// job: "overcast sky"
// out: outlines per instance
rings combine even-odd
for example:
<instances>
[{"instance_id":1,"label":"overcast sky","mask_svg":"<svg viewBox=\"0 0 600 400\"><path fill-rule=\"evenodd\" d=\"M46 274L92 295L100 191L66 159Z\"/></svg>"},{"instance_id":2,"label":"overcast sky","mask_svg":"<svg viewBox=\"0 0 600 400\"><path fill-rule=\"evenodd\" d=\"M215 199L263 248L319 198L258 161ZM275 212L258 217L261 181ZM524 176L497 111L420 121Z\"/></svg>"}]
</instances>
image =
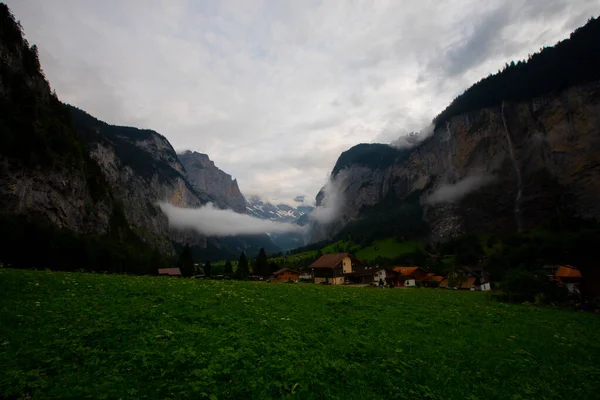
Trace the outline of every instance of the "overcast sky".
<instances>
[{"instance_id":1,"label":"overcast sky","mask_svg":"<svg viewBox=\"0 0 600 400\"><path fill-rule=\"evenodd\" d=\"M39 47L41 62L49 81L62 100L79 107L105 122L154 129L168 138L176 150L189 149L207 153L216 165L236 178L244 195L257 194L272 200L306 195L313 199L342 151L360 142L389 142L401 135L421 129L455 97L475 81L502 67L505 61L520 59L561 39L599 13L600 0L396 0L371 2L322 0L273 1L119 0L8 0L8 4L24 28L28 40Z\"/></svg>"}]
</instances>

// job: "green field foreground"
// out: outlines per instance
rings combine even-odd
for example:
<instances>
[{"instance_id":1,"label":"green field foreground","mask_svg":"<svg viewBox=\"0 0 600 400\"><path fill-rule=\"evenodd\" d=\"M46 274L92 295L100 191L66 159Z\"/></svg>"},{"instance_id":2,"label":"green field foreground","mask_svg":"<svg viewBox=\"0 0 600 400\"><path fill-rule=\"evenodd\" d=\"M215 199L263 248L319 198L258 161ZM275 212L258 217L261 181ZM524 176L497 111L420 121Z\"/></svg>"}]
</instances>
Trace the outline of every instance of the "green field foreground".
<instances>
[{"instance_id":1,"label":"green field foreground","mask_svg":"<svg viewBox=\"0 0 600 400\"><path fill-rule=\"evenodd\" d=\"M443 399L598 399L600 391L600 317L595 314L489 302L483 293L430 289L381 289L219 281L0 269L0 398L92 398L223 399L312 398L367 399L376 398Z\"/></svg>"}]
</instances>

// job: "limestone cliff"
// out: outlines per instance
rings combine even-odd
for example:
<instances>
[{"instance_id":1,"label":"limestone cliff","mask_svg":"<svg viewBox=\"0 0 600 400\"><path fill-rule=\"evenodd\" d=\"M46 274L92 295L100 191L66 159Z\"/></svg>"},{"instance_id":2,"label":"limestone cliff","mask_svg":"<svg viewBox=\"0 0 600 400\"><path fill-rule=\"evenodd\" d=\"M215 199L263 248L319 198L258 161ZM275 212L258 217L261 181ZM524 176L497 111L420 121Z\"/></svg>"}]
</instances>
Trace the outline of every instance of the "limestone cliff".
<instances>
[{"instance_id":1,"label":"limestone cliff","mask_svg":"<svg viewBox=\"0 0 600 400\"><path fill-rule=\"evenodd\" d=\"M142 240L160 249L162 253L173 254L171 240L192 245L205 246L206 239L195 232L171 230L166 217L159 209L157 202L164 201L180 207L198 207L213 199L205 193L194 190L185 179L184 170L168 140L155 131L109 125L76 108L71 107L73 122L77 130L87 143L91 156L100 166L115 196L123 206L126 217L129 223Z\"/></svg>"},{"instance_id":2,"label":"limestone cliff","mask_svg":"<svg viewBox=\"0 0 600 400\"><path fill-rule=\"evenodd\" d=\"M187 151L177 155L185 170L185 174L192 187L199 192L206 193L212 198L218 207L225 209L231 209L239 213L246 213L246 201L239 188L236 180L231 178L231 176L215 166L214 162L205 154L191 151Z\"/></svg>"},{"instance_id":3,"label":"limestone cliff","mask_svg":"<svg viewBox=\"0 0 600 400\"><path fill-rule=\"evenodd\" d=\"M344 199L342 219L328 228L326 235L338 233L346 223L364 216L365 211L385 202L391 206L380 212L384 213L403 204L408 198L416 196L423 220L427 224L434 239L442 239L466 233L514 231L548 224L564 218L575 218L600 221L600 102L600 82L592 82L525 101L509 102L452 117L421 144L411 149L397 150L391 159L377 166L358 160L344 165L332 174L332 179L337 179ZM460 191L464 182L474 182L473 177L485 177L484 183L469 188L461 197L435 198L442 188L447 193ZM322 193L316 201L322 200Z\"/></svg>"},{"instance_id":4,"label":"limestone cliff","mask_svg":"<svg viewBox=\"0 0 600 400\"><path fill-rule=\"evenodd\" d=\"M59 227L69 229L79 233L105 233L109 227L109 221L113 208L112 199L94 162L87 157L84 147L70 124L68 113L50 88L39 63L37 48L29 45L23 37L22 29L4 4L0 4L0 213L25 215L32 220L50 222Z\"/></svg>"}]
</instances>

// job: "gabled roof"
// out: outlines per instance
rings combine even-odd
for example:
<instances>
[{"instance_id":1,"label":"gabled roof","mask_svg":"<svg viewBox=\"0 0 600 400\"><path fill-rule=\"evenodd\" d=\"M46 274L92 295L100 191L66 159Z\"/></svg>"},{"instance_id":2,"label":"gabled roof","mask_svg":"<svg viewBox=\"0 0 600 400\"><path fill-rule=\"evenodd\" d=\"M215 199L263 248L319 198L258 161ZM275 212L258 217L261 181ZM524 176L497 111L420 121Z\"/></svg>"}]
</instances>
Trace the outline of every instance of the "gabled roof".
<instances>
[{"instance_id":1,"label":"gabled roof","mask_svg":"<svg viewBox=\"0 0 600 400\"><path fill-rule=\"evenodd\" d=\"M292 270L288 268L281 268L283 269L278 270L273 273L273 275L279 275L287 271L300 275L301 273L298 271Z\"/></svg>"},{"instance_id":2,"label":"gabled roof","mask_svg":"<svg viewBox=\"0 0 600 400\"><path fill-rule=\"evenodd\" d=\"M448 287L449 282L447 278L445 278L440 282L439 286L442 287Z\"/></svg>"},{"instance_id":3,"label":"gabled roof","mask_svg":"<svg viewBox=\"0 0 600 400\"><path fill-rule=\"evenodd\" d=\"M179 268L168 268L164 269L158 269L158 274L160 275L179 276L181 275L181 272Z\"/></svg>"},{"instance_id":4,"label":"gabled roof","mask_svg":"<svg viewBox=\"0 0 600 400\"><path fill-rule=\"evenodd\" d=\"M395 267L394 270L404 276L412 276L416 271L421 270L424 272L420 267L412 266L410 267Z\"/></svg>"},{"instance_id":5,"label":"gabled roof","mask_svg":"<svg viewBox=\"0 0 600 400\"><path fill-rule=\"evenodd\" d=\"M428 279L429 279L436 282L442 282L445 278L442 276L436 275L433 275L428 277Z\"/></svg>"},{"instance_id":6,"label":"gabled roof","mask_svg":"<svg viewBox=\"0 0 600 400\"><path fill-rule=\"evenodd\" d=\"M571 266L561 266L560 265L555 273L555 276L561 278L581 278L582 276L580 271L575 268Z\"/></svg>"},{"instance_id":7,"label":"gabled roof","mask_svg":"<svg viewBox=\"0 0 600 400\"><path fill-rule=\"evenodd\" d=\"M310 268L334 268L341 263L344 258L350 256L349 253L338 253L334 254L324 254L321 256L310 265Z\"/></svg>"}]
</instances>

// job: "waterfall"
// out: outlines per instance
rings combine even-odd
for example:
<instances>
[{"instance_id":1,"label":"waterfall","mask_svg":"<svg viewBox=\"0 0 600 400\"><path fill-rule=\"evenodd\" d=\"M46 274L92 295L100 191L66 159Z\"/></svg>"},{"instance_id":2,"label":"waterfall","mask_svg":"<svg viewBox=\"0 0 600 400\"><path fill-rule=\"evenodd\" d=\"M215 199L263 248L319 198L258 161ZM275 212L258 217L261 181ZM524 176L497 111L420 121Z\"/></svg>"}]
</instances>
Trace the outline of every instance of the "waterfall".
<instances>
[{"instance_id":1,"label":"waterfall","mask_svg":"<svg viewBox=\"0 0 600 400\"><path fill-rule=\"evenodd\" d=\"M446 131L448 135L448 162L450 170L452 174L453 179L457 179L457 175L456 170L454 166L453 161L452 140L452 133L450 128L450 124L447 120L446 123Z\"/></svg>"},{"instance_id":2,"label":"waterfall","mask_svg":"<svg viewBox=\"0 0 600 400\"><path fill-rule=\"evenodd\" d=\"M522 178L521 173L516 160L514 153L513 144L507 127L506 120L504 114L504 100L502 103L501 110L502 120L508 145L509 152L513 167L517 176L517 193L515 201L515 209L514 209L517 226L519 231L523 230L522 229L522 225L520 205L521 201L522 193Z\"/></svg>"}]
</instances>

